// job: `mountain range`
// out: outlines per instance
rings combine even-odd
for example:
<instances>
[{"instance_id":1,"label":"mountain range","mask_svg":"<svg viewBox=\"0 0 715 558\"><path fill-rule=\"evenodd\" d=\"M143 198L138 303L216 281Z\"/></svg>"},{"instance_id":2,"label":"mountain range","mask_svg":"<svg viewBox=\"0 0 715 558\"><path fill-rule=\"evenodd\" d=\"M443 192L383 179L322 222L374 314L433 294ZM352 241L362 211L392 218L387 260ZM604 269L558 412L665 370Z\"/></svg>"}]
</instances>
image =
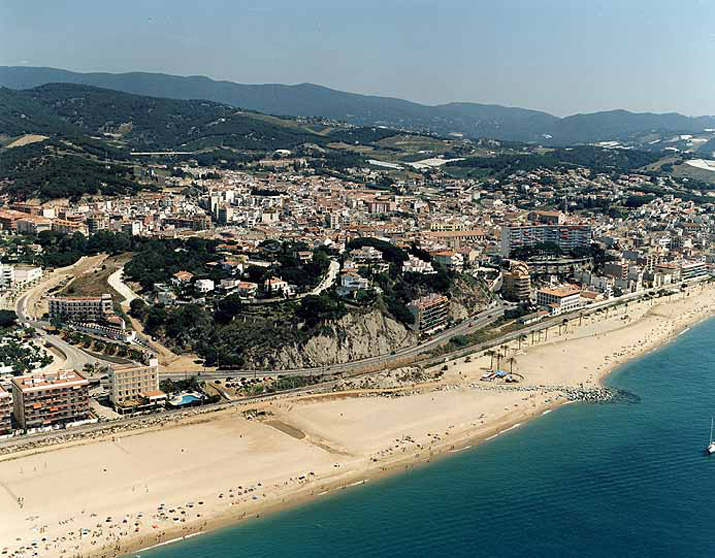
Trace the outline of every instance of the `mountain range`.
<instances>
[{"instance_id":1,"label":"mountain range","mask_svg":"<svg viewBox=\"0 0 715 558\"><path fill-rule=\"evenodd\" d=\"M472 103L453 103L431 106L401 99L350 93L308 83L296 85L269 84L249 85L195 76L184 77L157 73L136 72L126 73L82 73L50 68L19 66L0 66L0 86L16 89L27 89L50 83L67 83L87 85L147 96L181 99L206 100L273 115L319 117L339 120L362 126L381 126L447 135L454 134L474 138L486 138L540 143L546 145L567 145L608 141L617 141L641 147L677 134L697 134L715 128L715 116L690 117L675 113L636 113L620 110L581 114L561 118L544 112L512 107Z\"/></svg>"}]
</instances>

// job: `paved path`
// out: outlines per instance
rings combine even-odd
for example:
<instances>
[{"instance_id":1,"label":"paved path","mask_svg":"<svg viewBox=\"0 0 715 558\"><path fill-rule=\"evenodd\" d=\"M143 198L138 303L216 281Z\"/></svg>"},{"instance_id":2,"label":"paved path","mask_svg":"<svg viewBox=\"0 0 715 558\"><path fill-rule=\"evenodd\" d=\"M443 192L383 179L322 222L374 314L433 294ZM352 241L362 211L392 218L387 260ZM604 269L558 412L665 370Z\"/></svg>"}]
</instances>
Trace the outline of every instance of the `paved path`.
<instances>
[{"instance_id":1,"label":"paved path","mask_svg":"<svg viewBox=\"0 0 715 558\"><path fill-rule=\"evenodd\" d=\"M121 303L122 307L127 308L133 300L141 297L122 281L124 267L121 267L107 278L108 284L118 292L124 299Z\"/></svg>"},{"instance_id":2,"label":"paved path","mask_svg":"<svg viewBox=\"0 0 715 558\"><path fill-rule=\"evenodd\" d=\"M338 273L340 269L340 263L334 260L331 260L328 270L326 274L323 278L318 286L307 294L314 295L318 295L325 291L333 286L336 280Z\"/></svg>"}]
</instances>

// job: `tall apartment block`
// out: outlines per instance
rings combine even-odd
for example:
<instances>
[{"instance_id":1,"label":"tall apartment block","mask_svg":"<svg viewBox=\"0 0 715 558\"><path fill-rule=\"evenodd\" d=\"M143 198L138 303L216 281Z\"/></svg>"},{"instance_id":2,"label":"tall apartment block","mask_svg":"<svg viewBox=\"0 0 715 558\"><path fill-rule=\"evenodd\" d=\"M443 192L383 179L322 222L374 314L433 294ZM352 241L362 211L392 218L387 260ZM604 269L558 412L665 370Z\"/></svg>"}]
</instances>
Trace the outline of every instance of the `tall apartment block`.
<instances>
[{"instance_id":1,"label":"tall apartment block","mask_svg":"<svg viewBox=\"0 0 715 558\"><path fill-rule=\"evenodd\" d=\"M502 292L506 298L521 302L530 300L531 294L531 283L529 269L527 264L523 262L512 262L511 268L507 271L503 272L503 283Z\"/></svg>"},{"instance_id":2,"label":"tall apartment block","mask_svg":"<svg viewBox=\"0 0 715 558\"><path fill-rule=\"evenodd\" d=\"M438 330L446 326L449 313L449 299L442 295L433 294L414 300L408 306L409 310L412 312L415 318L412 328L421 332L429 334Z\"/></svg>"},{"instance_id":3,"label":"tall apartment block","mask_svg":"<svg viewBox=\"0 0 715 558\"><path fill-rule=\"evenodd\" d=\"M518 248L527 247L546 242L556 244L564 252L583 246L589 246L591 242L592 230L590 225L534 225L532 226L504 226L501 230L501 255L506 258L510 257L511 253Z\"/></svg>"},{"instance_id":4,"label":"tall apartment block","mask_svg":"<svg viewBox=\"0 0 715 558\"><path fill-rule=\"evenodd\" d=\"M11 430L12 403L10 393L6 391L0 386L0 435L8 434Z\"/></svg>"},{"instance_id":5,"label":"tall apartment block","mask_svg":"<svg viewBox=\"0 0 715 558\"><path fill-rule=\"evenodd\" d=\"M49 426L81 420L89 416L89 381L79 372L72 370L65 371L38 373L12 378L13 409L15 418L22 429L26 429Z\"/></svg>"}]
</instances>

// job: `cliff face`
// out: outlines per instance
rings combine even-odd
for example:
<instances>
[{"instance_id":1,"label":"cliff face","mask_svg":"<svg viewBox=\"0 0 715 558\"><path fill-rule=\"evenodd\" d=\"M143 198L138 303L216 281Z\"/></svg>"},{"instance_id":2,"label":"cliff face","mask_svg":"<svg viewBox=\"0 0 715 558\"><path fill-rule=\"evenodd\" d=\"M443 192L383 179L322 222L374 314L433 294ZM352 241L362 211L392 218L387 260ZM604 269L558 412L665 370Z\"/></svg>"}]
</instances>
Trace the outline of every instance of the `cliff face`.
<instances>
[{"instance_id":1,"label":"cliff face","mask_svg":"<svg viewBox=\"0 0 715 558\"><path fill-rule=\"evenodd\" d=\"M398 322L376 310L365 313L350 313L339 320L324 327L302 344L286 344L272 354L245 354L248 367L271 369L285 369L323 366L353 361L376 356L388 355L393 351L415 344L418 336Z\"/></svg>"},{"instance_id":2,"label":"cliff face","mask_svg":"<svg viewBox=\"0 0 715 558\"><path fill-rule=\"evenodd\" d=\"M450 310L450 317L456 320L466 318L485 309L488 305L491 299L491 295L485 285L481 281L473 279L468 281L463 278L459 278L454 283L451 291Z\"/></svg>"}]
</instances>

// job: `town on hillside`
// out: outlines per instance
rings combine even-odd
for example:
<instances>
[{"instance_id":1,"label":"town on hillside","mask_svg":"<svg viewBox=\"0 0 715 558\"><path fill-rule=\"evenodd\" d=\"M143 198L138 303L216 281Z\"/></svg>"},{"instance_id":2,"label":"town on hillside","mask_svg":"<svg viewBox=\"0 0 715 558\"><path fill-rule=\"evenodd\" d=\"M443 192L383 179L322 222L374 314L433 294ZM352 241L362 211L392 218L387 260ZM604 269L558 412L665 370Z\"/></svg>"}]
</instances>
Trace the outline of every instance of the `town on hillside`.
<instances>
[{"instance_id":1,"label":"town on hillside","mask_svg":"<svg viewBox=\"0 0 715 558\"><path fill-rule=\"evenodd\" d=\"M161 192L147 191L124 197L90 196L78 200L8 201L0 211L2 303L6 317L0 349L0 428L4 435L17 435L271 393L363 370L376 357L384 367L392 361L415 363L470 346L481 347L493 338L541 323L561 323L591 309L631 297L669 295L686 283L711 278L715 256L710 245L714 226L711 201L667 193L668 180L636 172L608 173L585 169L521 169L499 179L458 178L435 171L392 180L389 171L353 169L370 183L392 182L390 189L371 188L362 181L301 171L301 160L288 149L277 150L268 171L259 173L196 164L153 164L144 171L160 182Z\"/></svg>"}]
</instances>

